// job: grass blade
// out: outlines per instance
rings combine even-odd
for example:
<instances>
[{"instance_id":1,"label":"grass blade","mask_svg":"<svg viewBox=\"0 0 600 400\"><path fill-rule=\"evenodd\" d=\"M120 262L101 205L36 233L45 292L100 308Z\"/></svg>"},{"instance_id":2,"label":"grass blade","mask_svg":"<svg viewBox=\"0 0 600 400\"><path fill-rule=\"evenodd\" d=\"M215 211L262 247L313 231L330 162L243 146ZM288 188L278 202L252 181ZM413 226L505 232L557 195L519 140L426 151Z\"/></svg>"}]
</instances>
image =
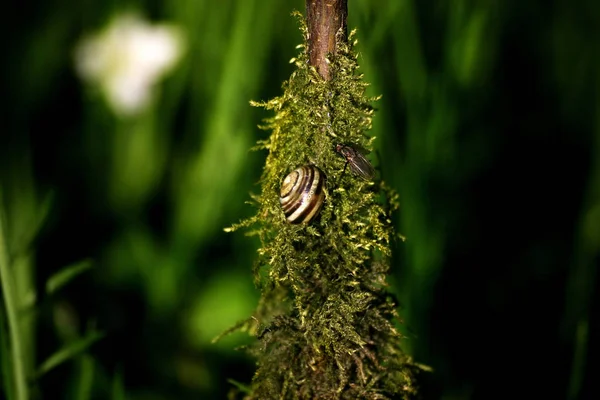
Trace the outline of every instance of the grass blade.
<instances>
[{"instance_id":1,"label":"grass blade","mask_svg":"<svg viewBox=\"0 0 600 400\"><path fill-rule=\"evenodd\" d=\"M29 400L24 363L21 335L19 331L19 327L16 295L13 290L15 287L14 280L9 263L9 258L6 238L4 230L5 226L5 221L4 209L2 201L2 193L0 190L0 280L6 311L9 335L10 351L12 358L12 371L13 375L15 392L14 398L18 400Z\"/></svg>"},{"instance_id":2,"label":"grass blade","mask_svg":"<svg viewBox=\"0 0 600 400\"><path fill-rule=\"evenodd\" d=\"M86 271L92 268L92 261L88 259L76 263L63 268L55 274L48 279L46 283L46 291L48 295L55 293L64 286L76 277Z\"/></svg>"},{"instance_id":3,"label":"grass blade","mask_svg":"<svg viewBox=\"0 0 600 400\"><path fill-rule=\"evenodd\" d=\"M73 342L64 347L53 354L40 365L36 374L37 379L59 365L82 353L94 343L104 337L104 333L92 331L84 337Z\"/></svg>"}]
</instances>

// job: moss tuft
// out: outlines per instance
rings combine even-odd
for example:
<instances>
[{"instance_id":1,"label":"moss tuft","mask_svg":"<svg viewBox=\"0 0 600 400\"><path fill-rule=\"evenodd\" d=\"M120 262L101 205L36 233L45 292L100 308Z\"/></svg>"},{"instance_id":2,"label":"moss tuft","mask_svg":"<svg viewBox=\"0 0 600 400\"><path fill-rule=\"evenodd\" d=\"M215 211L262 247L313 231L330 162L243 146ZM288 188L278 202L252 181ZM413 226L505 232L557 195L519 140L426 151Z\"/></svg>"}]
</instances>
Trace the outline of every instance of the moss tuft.
<instances>
[{"instance_id":1,"label":"moss tuft","mask_svg":"<svg viewBox=\"0 0 600 400\"><path fill-rule=\"evenodd\" d=\"M259 141L255 148L269 150L261 180L262 193L252 197L258 209L256 215L231 227L229 232L244 227L250 235L259 235L261 243L254 271L256 281L262 291L262 297L254 317L234 328L244 328L257 335L258 342L248 350L258 358L258 368L245 399L372 399L409 398L416 393L413 381L413 364L400 348L401 336L392 323L398 317L393 299L386 289L386 276L389 267L390 241L395 237L391 221L391 212L398 207L398 196L381 181L365 182L344 168L346 161L335 152L335 144L349 143L371 150L374 137L369 136L374 109L371 104L378 99L365 97L366 84L359 73L352 32L347 43L338 39L336 56L330 58L333 79L325 82L308 63L306 44L299 47L301 51L294 61L296 69L283 87L283 95L266 102L251 102L275 113L261 128L271 132L269 139ZM303 164L314 164L327 174L326 199L319 216L308 224L292 225L287 222L279 203L280 186L284 176ZM298 13L305 39L308 31Z\"/></svg>"}]
</instances>

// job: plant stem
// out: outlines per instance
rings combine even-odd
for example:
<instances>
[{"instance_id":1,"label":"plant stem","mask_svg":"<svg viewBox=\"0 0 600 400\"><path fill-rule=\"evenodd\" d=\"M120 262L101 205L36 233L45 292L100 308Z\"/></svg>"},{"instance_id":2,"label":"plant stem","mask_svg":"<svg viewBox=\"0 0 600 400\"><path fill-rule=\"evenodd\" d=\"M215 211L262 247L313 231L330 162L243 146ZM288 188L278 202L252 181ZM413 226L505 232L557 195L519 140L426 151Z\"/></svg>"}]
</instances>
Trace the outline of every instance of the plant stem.
<instances>
[{"instance_id":1,"label":"plant stem","mask_svg":"<svg viewBox=\"0 0 600 400\"><path fill-rule=\"evenodd\" d=\"M5 226L4 210L0 190L0 280L5 303L10 340L14 382L15 386L15 399L20 400L28 400L27 385L23 362L22 342L19 332L19 322L17 316L17 307L14 290L14 280L10 270L8 252L4 228Z\"/></svg>"},{"instance_id":2,"label":"plant stem","mask_svg":"<svg viewBox=\"0 0 600 400\"><path fill-rule=\"evenodd\" d=\"M336 34L341 30L344 39L347 35L347 0L306 0L306 9L308 32L309 62L325 80L329 80L333 77L331 77L329 65L326 59L328 53L335 54L336 50Z\"/></svg>"}]
</instances>

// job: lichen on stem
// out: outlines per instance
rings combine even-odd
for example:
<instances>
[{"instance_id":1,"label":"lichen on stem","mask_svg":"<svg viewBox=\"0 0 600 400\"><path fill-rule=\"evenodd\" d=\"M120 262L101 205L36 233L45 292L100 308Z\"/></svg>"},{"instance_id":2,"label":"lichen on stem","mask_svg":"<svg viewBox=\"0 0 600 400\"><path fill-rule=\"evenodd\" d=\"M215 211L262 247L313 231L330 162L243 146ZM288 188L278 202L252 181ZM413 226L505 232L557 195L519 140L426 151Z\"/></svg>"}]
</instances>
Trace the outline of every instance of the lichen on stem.
<instances>
[{"instance_id":1,"label":"lichen on stem","mask_svg":"<svg viewBox=\"0 0 600 400\"><path fill-rule=\"evenodd\" d=\"M271 132L270 138L259 141L255 148L269 150L261 180L261 193L252 197L258 209L254 216L227 229L247 228L250 235L258 235L262 243L254 269L256 281L263 293L255 314L247 321L236 326L256 334L259 341L248 350L258 358L258 368L245 399L376 399L409 398L416 393L413 364L400 348L401 336L393 324L398 318L393 297L387 290L386 277L389 268L390 242L396 238L391 222L391 213L398 207L397 196L381 181L365 182L344 170L345 160L334 151L337 143L351 143L370 150L374 138L368 136L374 110L371 103L378 99L365 96L366 84L358 73L357 55L353 50L354 31L346 37L345 29L336 29L334 53L327 53L328 79L324 79L323 71L311 65L310 32L297 12L305 39L300 54L292 61L297 68L284 84L282 95L269 101L251 103L274 111L275 115L267 120L262 128ZM303 164L315 164L327 175L326 200L319 216L308 224L292 225L286 221L279 203L279 189L284 176Z\"/></svg>"}]
</instances>

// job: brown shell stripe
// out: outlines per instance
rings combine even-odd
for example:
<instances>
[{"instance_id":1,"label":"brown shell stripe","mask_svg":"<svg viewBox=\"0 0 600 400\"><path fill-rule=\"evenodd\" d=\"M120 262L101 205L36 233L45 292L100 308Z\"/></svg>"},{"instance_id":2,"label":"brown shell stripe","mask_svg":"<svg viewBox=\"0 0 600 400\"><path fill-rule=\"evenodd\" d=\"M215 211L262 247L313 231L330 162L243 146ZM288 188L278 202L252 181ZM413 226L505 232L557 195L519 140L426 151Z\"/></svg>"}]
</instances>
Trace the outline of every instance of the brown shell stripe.
<instances>
[{"instance_id":1,"label":"brown shell stripe","mask_svg":"<svg viewBox=\"0 0 600 400\"><path fill-rule=\"evenodd\" d=\"M319 210L322 204L324 195L323 189L324 177L320 171L315 166L303 166L289 175L284 182L280 199L286 218L292 223L299 223L308 221L314 217Z\"/></svg>"}]
</instances>

